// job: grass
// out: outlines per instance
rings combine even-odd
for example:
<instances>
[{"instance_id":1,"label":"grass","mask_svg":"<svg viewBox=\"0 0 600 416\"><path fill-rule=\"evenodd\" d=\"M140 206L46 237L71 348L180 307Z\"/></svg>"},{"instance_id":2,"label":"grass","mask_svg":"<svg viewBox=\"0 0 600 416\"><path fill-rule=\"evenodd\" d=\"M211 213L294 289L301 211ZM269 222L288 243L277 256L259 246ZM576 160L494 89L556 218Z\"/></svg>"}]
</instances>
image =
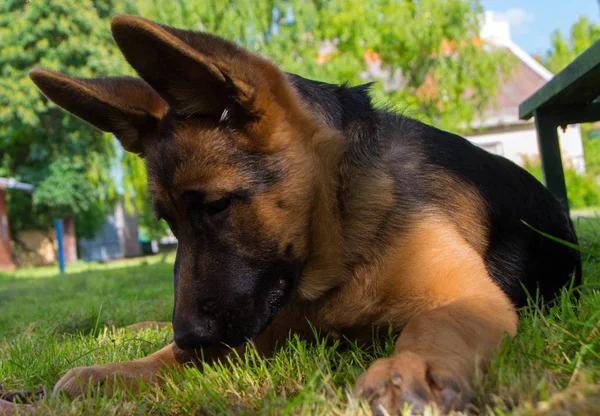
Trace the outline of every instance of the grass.
<instances>
[{"instance_id":1,"label":"grass","mask_svg":"<svg viewBox=\"0 0 600 416\"><path fill-rule=\"evenodd\" d=\"M136 333L111 328L146 320L169 320L172 304L172 285L171 270L173 258L169 256L106 264L78 264L70 268L68 275L58 276L54 268L20 270L13 274L0 274L0 391L52 385L71 367L140 358L160 348L170 340L170 330L146 330ZM72 403L60 397L48 397L35 404L39 414L258 414L365 414L367 410L363 403L358 403L348 394L356 378L374 359L391 353L394 339L390 336L377 346L362 350L351 344L349 349L319 341L309 344L292 338L274 358L265 360L249 352L237 364L204 369L204 374L190 368L185 375L172 375L163 389L147 389L141 397L89 397ZM579 303L575 301L572 291L565 291L555 305L542 309L532 307L523 311L518 334L513 340L505 339L495 356L488 374L478 378L472 413L505 415L600 414L600 259L589 257L584 260L584 285ZM600 252L600 220L581 218L577 222L581 244L592 251Z\"/></svg>"}]
</instances>

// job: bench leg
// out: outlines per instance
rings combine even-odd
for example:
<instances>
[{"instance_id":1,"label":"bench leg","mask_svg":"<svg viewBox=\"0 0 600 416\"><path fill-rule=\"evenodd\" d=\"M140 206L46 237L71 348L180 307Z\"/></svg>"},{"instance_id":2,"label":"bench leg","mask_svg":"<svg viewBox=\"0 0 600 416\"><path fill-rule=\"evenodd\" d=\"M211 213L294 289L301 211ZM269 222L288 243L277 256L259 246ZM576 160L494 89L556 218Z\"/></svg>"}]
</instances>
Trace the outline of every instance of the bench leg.
<instances>
[{"instance_id":1,"label":"bench leg","mask_svg":"<svg viewBox=\"0 0 600 416\"><path fill-rule=\"evenodd\" d=\"M569 210L567 196L567 192L561 155L557 126L549 116L538 110L534 114L537 133L537 139L540 152L543 176L545 184L550 190L564 205L567 210Z\"/></svg>"}]
</instances>

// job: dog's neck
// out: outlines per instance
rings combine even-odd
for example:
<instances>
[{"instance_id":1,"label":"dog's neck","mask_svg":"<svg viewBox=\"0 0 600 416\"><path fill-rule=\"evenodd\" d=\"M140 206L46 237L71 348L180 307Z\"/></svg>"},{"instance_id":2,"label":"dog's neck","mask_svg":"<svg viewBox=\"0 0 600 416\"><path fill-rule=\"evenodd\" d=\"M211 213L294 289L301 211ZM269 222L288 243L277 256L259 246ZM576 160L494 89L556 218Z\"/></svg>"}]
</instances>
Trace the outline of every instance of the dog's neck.
<instances>
[{"instance_id":1,"label":"dog's neck","mask_svg":"<svg viewBox=\"0 0 600 416\"><path fill-rule=\"evenodd\" d=\"M312 120L319 126L310 143L311 151L314 156L314 193L310 229L310 253L298 290L301 298L307 300L315 300L330 290L343 284L346 278L344 271L344 264L351 241L345 241L343 226L343 215L350 213L345 205L349 203L347 190L339 185L349 180L346 176L355 174L357 158L355 138L346 130L355 128L358 121L372 110L365 87L360 87L353 89L307 80L291 74L290 79ZM349 109L344 101L353 100L353 106ZM357 103L357 94L360 96Z\"/></svg>"},{"instance_id":2,"label":"dog's neck","mask_svg":"<svg viewBox=\"0 0 600 416\"><path fill-rule=\"evenodd\" d=\"M372 107L368 92L368 85L351 88L308 80L291 74L290 79L314 122L322 126L314 136L311 145L315 157L314 204L312 209L310 235L310 254L299 288L299 296L306 300L316 300L330 290L341 286L352 277L352 270L364 262L365 244L374 243L385 212L391 212L394 206L393 193L394 181L386 171L380 154L381 145L377 128L379 113ZM389 195L389 198L367 199L363 196L372 194Z\"/></svg>"},{"instance_id":3,"label":"dog's neck","mask_svg":"<svg viewBox=\"0 0 600 416\"><path fill-rule=\"evenodd\" d=\"M343 136L334 129L323 127L312 138L315 170L313 186L314 195L310 218L309 255L298 290L301 298L309 300L317 299L328 290L338 285L343 274L343 253L342 226L338 201L339 183L339 165L346 148Z\"/></svg>"}]
</instances>

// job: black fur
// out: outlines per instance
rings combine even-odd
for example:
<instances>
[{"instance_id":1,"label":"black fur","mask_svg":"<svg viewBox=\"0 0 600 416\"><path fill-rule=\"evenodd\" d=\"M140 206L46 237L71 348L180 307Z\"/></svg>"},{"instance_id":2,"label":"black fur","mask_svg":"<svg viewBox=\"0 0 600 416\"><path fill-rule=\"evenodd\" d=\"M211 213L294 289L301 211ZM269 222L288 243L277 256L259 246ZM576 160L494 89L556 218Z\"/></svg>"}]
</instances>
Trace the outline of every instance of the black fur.
<instances>
[{"instance_id":1,"label":"black fur","mask_svg":"<svg viewBox=\"0 0 600 416\"><path fill-rule=\"evenodd\" d=\"M381 222L378 233L372 237L372 244L365 247L365 254L354 263L362 263L377 256L393 234L399 231L393 219L406 210L417 212L426 204L443 199L432 190L431 181L436 179L432 172L444 170L475 188L487 203L490 242L484 258L486 266L492 277L518 308L527 304L527 292L534 297L539 293L546 301L554 298L560 289L571 282L573 276L575 285L581 284L581 266L579 252L544 237L527 227L523 221L535 228L572 243L578 242L567 212L561 203L547 189L525 170L505 158L490 154L461 137L441 130L404 116L373 108L368 93L368 85L350 88L305 79L289 73L289 78L302 97L309 102L315 116L343 132L348 141L348 150L340 167L344 187L350 188L356 177L372 169L383 169L392 174L396 184L396 212L390 212ZM344 189L340 193L340 211L344 212Z\"/></svg>"}]
</instances>

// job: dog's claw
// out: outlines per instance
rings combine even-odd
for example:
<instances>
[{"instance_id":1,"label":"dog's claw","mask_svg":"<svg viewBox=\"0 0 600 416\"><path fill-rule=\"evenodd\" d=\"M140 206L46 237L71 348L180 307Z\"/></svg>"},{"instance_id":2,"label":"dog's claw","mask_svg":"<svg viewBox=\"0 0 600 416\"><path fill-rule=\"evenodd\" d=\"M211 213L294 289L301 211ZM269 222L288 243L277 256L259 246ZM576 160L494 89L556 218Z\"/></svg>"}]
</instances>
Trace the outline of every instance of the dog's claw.
<instances>
[{"instance_id":1,"label":"dog's claw","mask_svg":"<svg viewBox=\"0 0 600 416\"><path fill-rule=\"evenodd\" d=\"M439 392L440 401L443 408L448 410L453 409L463 409L468 403L464 396L462 393L460 385L454 380L446 376L434 372L429 374L429 377L431 381L431 385L436 388Z\"/></svg>"}]
</instances>

